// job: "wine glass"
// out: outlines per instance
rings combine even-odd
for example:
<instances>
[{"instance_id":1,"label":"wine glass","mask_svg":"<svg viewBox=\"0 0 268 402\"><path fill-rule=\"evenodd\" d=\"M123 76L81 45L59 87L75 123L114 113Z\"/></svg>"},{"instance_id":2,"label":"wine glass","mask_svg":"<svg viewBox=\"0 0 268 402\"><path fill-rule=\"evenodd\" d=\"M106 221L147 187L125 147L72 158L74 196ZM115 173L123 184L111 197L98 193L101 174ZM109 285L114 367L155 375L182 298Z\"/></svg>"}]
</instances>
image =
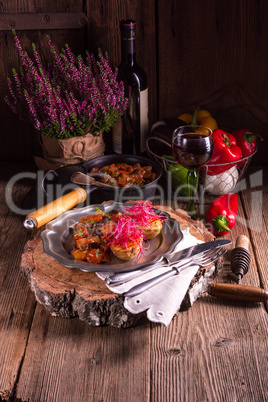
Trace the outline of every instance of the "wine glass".
<instances>
[{"instance_id":1,"label":"wine glass","mask_svg":"<svg viewBox=\"0 0 268 402\"><path fill-rule=\"evenodd\" d=\"M173 155L177 162L179 164L188 169L187 180L188 209L188 213L194 218L195 212L194 202L198 181L198 170L202 167L209 161L212 155L214 143L213 141L212 130L208 128L196 125L187 125L178 127L173 133L172 142L172 149Z\"/></svg>"}]
</instances>

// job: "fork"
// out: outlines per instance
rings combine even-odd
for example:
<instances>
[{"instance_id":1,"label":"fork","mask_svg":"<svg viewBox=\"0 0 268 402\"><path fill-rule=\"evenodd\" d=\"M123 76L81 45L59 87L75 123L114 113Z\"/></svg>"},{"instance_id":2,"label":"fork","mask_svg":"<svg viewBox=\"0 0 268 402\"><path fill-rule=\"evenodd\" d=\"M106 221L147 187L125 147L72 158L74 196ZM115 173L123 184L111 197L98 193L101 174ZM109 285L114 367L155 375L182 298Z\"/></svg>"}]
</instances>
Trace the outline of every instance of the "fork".
<instances>
[{"instance_id":1,"label":"fork","mask_svg":"<svg viewBox=\"0 0 268 402\"><path fill-rule=\"evenodd\" d=\"M182 260L177 262L171 263L168 262L166 265L163 265L160 260L159 266L157 263L146 267L141 269L128 272L117 273L112 275L105 278L105 282L109 285L113 286L117 286L121 284L125 283L133 279L135 279L159 267L161 267L161 268L170 266L170 268L176 264L177 267L179 267L189 262L189 261L193 261L193 258L197 265L198 265L198 261L204 257L204 252L200 254L199 254L191 258L185 258ZM210 250L205 253L211 253L212 250ZM218 246L217 248L213 249L215 250L219 250Z\"/></svg>"},{"instance_id":2,"label":"fork","mask_svg":"<svg viewBox=\"0 0 268 402\"><path fill-rule=\"evenodd\" d=\"M135 296L147 290L161 282L175 275L179 275L181 271L182 271L191 266L196 265L203 267L210 265L216 261L222 256L224 255L227 250L222 247L217 248L212 251L206 252L190 259L182 261L181 264L174 267L170 270L164 273L153 278L143 282L135 286L128 290L124 295L128 297L131 296Z\"/></svg>"},{"instance_id":3,"label":"fork","mask_svg":"<svg viewBox=\"0 0 268 402\"><path fill-rule=\"evenodd\" d=\"M129 281L145 274L159 267L162 267L160 268L171 266L177 264L178 267L191 260L190 258L186 258L181 261L172 263L168 262L167 264L163 265L161 260L158 265L158 263L146 266L146 267L141 269L127 272L116 273L106 277L105 282L109 285L116 286L125 283ZM203 256L203 253L196 255L195 259L196 258L199 258Z\"/></svg>"}]
</instances>

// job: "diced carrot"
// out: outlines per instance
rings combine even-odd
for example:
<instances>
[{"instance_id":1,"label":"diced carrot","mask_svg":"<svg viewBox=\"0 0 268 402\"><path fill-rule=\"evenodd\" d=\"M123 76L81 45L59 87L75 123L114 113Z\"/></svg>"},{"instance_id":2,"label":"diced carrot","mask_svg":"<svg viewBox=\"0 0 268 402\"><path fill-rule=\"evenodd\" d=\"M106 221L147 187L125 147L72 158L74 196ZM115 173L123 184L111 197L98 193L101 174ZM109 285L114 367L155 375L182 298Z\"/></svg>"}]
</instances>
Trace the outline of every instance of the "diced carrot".
<instances>
[{"instance_id":1,"label":"diced carrot","mask_svg":"<svg viewBox=\"0 0 268 402\"><path fill-rule=\"evenodd\" d=\"M94 248L89 250L88 249L86 256L86 260L91 263L95 264L99 264L102 262L104 255L104 251L99 248Z\"/></svg>"},{"instance_id":2,"label":"diced carrot","mask_svg":"<svg viewBox=\"0 0 268 402\"><path fill-rule=\"evenodd\" d=\"M141 167L140 163L137 163L133 165L133 169L136 170L141 169Z\"/></svg>"},{"instance_id":3,"label":"diced carrot","mask_svg":"<svg viewBox=\"0 0 268 402\"><path fill-rule=\"evenodd\" d=\"M130 175L131 174L134 172L134 168L130 165L129 164L127 171Z\"/></svg>"},{"instance_id":4,"label":"diced carrot","mask_svg":"<svg viewBox=\"0 0 268 402\"><path fill-rule=\"evenodd\" d=\"M97 236L90 236L92 237L88 237L77 240L76 244L78 248L79 246L83 247L89 244L98 243L100 243L100 238Z\"/></svg>"},{"instance_id":5,"label":"diced carrot","mask_svg":"<svg viewBox=\"0 0 268 402\"><path fill-rule=\"evenodd\" d=\"M88 250L81 250L77 249L71 254L72 256L72 257L78 260L82 260L85 261L86 259L86 255Z\"/></svg>"},{"instance_id":6,"label":"diced carrot","mask_svg":"<svg viewBox=\"0 0 268 402\"><path fill-rule=\"evenodd\" d=\"M122 187L126 186L127 182L127 178L128 176L124 174L121 174L118 178L118 183L119 187Z\"/></svg>"},{"instance_id":7,"label":"diced carrot","mask_svg":"<svg viewBox=\"0 0 268 402\"><path fill-rule=\"evenodd\" d=\"M110 165L110 169L108 170L110 170L110 174L113 175L114 172L118 170L114 163Z\"/></svg>"},{"instance_id":8,"label":"diced carrot","mask_svg":"<svg viewBox=\"0 0 268 402\"><path fill-rule=\"evenodd\" d=\"M97 214L93 215L89 215L85 217L84 217L79 221L82 223L84 223L88 221L91 222L100 222L105 214L105 213L98 212Z\"/></svg>"},{"instance_id":9,"label":"diced carrot","mask_svg":"<svg viewBox=\"0 0 268 402\"><path fill-rule=\"evenodd\" d=\"M86 237L89 235L89 231L85 226L81 225L81 226L77 228L77 229L73 235L73 238L76 240Z\"/></svg>"},{"instance_id":10,"label":"diced carrot","mask_svg":"<svg viewBox=\"0 0 268 402\"><path fill-rule=\"evenodd\" d=\"M152 171L152 166L145 166L147 167L143 167L144 173L143 177L146 179L149 179L151 177Z\"/></svg>"},{"instance_id":11,"label":"diced carrot","mask_svg":"<svg viewBox=\"0 0 268 402\"><path fill-rule=\"evenodd\" d=\"M120 170L127 171L127 165L125 164L118 164L117 166L119 171Z\"/></svg>"}]
</instances>

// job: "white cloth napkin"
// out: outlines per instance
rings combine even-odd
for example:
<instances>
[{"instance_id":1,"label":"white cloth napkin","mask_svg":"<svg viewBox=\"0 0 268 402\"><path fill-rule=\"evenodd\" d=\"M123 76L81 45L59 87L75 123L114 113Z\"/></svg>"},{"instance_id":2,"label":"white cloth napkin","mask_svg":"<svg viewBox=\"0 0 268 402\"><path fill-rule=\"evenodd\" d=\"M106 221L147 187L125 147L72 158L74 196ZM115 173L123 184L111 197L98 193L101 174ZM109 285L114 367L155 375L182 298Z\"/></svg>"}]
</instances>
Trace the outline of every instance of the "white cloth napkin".
<instances>
[{"instance_id":1,"label":"white cloth napkin","mask_svg":"<svg viewBox=\"0 0 268 402\"><path fill-rule=\"evenodd\" d=\"M174 316L179 310L182 302L192 280L198 270L199 266L195 265L188 268L183 271L178 275L171 277L139 295L131 297L125 297L124 302L124 307L134 315L147 310L147 316L150 321L168 326ZM119 294L123 294L136 285L149 279L159 275L171 269L172 266L157 268L125 283L118 285L106 285L113 292ZM176 248L176 251L202 243L202 241L198 240L189 233L189 227L183 231L183 238ZM108 276L110 276L114 273L106 272L96 272L97 276L103 280Z\"/></svg>"}]
</instances>

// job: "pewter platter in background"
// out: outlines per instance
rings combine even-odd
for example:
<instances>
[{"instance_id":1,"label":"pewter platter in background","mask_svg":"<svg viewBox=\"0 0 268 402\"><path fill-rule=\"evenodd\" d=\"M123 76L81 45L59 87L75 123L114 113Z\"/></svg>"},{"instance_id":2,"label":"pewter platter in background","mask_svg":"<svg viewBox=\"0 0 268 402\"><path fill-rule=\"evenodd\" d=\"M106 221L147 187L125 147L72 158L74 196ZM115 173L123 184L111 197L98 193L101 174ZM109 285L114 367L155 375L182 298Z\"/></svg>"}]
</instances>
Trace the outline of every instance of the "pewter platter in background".
<instances>
[{"instance_id":1,"label":"pewter platter in background","mask_svg":"<svg viewBox=\"0 0 268 402\"><path fill-rule=\"evenodd\" d=\"M70 268L77 268L85 272L94 272L98 271L115 272L129 271L141 268L160 261L174 251L176 247L183 237L179 222L164 212L156 210L156 212L167 216L161 232L158 236L150 241L148 250L144 250L144 254L137 262L137 258L127 261L122 260L114 256L111 257L111 263L93 264L83 261L75 260L69 253L71 248L73 229L74 224L79 221L82 217L94 214L97 208L99 208L108 214L111 210L117 210L122 212L134 204L128 203L127 204L112 202L108 202L100 205L92 205L82 208L69 211L65 213L46 225L46 229L41 234L45 253L57 260L63 265Z\"/></svg>"}]
</instances>

